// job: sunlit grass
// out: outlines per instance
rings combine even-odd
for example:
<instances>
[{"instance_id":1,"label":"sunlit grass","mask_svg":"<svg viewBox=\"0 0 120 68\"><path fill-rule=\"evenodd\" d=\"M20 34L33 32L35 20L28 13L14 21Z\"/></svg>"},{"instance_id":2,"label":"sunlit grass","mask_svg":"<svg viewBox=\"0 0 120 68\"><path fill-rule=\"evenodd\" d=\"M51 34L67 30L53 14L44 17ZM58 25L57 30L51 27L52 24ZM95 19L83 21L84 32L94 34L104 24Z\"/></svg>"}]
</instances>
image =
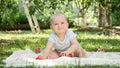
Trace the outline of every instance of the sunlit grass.
<instances>
[{"instance_id":1,"label":"sunlit grass","mask_svg":"<svg viewBox=\"0 0 120 68\"><path fill-rule=\"evenodd\" d=\"M80 31L82 32L75 31L77 34L78 40L83 48L84 48L89 51L97 51L97 49L101 46L103 46L105 49L105 51L120 51L120 36L117 35L113 36L106 36L102 34L103 35L99 35L97 30L96 32L92 31L94 32L90 31Z\"/></svg>"}]
</instances>

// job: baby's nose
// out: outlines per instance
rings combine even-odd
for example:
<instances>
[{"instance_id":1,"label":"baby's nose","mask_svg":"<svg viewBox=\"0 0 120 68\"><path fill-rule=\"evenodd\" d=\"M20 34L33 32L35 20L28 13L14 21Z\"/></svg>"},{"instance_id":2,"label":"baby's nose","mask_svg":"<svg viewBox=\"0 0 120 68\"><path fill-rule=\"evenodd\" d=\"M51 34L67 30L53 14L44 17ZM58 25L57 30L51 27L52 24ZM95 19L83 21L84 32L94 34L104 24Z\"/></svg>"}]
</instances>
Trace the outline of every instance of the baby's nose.
<instances>
[{"instance_id":1,"label":"baby's nose","mask_svg":"<svg viewBox=\"0 0 120 68\"><path fill-rule=\"evenodd\" d=\"M59 24L58 26L61 27L63 25Z\"/></svg>"}]
</instances>

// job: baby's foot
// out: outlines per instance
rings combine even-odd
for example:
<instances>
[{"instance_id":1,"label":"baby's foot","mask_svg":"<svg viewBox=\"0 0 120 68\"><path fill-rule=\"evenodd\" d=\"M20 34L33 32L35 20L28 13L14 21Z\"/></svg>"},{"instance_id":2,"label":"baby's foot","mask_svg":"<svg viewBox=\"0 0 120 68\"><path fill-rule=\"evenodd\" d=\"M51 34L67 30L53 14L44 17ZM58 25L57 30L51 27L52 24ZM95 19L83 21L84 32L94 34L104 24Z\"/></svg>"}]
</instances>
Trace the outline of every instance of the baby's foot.
<instances>
[{"instance_id":1,"label":"baby's foot","mask_svg":"<svg viewBox=\"0 0 120 68\"><path fill-rule=\"evenodd\" d=\"M73 53L72 55L71 53L67 55L63 53L60 53L59 55L60 57L63 56L73 57Z\"/></svg>"}]
</instances>

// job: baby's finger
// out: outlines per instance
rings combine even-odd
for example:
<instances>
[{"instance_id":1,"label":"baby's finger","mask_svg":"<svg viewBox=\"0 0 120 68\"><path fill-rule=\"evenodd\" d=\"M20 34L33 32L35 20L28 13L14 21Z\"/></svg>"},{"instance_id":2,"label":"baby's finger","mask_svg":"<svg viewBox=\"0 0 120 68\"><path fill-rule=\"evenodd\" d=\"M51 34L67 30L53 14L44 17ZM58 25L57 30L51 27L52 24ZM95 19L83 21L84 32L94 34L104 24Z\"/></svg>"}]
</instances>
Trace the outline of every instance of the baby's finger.
<instances>
[{"instance_id":1,"label":"baby's finger","mask_svg":"<svg viewBox=\"0 0 120 68\"><path fill-rule=\"evenodd\" d=\"M65 53L60 53L59 55L60 57L65 55L63 54Z\"/></svg>"}]
</instances>

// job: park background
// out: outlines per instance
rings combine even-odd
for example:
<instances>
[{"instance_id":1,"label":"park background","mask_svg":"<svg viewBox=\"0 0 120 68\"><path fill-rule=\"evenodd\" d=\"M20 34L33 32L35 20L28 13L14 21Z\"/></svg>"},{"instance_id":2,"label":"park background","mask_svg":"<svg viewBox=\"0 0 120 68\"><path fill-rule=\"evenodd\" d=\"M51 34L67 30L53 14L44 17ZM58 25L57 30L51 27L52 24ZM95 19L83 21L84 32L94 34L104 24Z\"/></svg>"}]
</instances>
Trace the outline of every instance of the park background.
<instances>
[{"instance_id":1,"label":"park background","mask_svg":"<svg viewBox=\"0 0 120 68\"><path fill-rule=\"evenodd\" d=\"M65 14L68 18L70 26L70 29L74 31L78 36L78 40L83 48L84 48L88 51L97 51L100 46L104 47L104 48L106 52L110 51L115 52L120 52L120 7L120 0L24 0L25 2L26 3L22 3L23 0L0 0L0 45L0 63L3 64L5 64L1 61L6 58L12 54L13 52L17 50L29 48L33 50L34 52L34 48L37 47L44 49L47 42L47 40L49 36L52 31L49 28L50 23L49 19L52 14L61 12ZM31 26L26 14L25 13L24 4L26 4L29 11L30 16L32 19L32 15L35 15L37 19L39 26L40 31L37 31L37 28L35 28L35 24L33 23L33 26ZM108 68L110 67L108 66L107 66ZM31 21L34 22L33 20Z\"/></svg>"}]
</instances>

